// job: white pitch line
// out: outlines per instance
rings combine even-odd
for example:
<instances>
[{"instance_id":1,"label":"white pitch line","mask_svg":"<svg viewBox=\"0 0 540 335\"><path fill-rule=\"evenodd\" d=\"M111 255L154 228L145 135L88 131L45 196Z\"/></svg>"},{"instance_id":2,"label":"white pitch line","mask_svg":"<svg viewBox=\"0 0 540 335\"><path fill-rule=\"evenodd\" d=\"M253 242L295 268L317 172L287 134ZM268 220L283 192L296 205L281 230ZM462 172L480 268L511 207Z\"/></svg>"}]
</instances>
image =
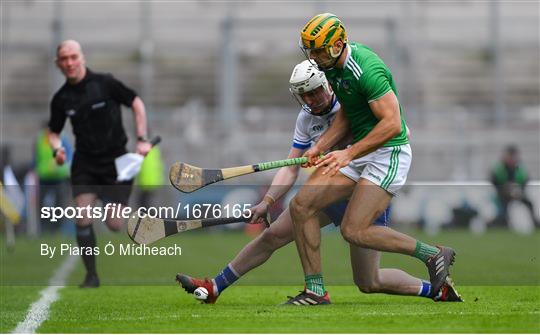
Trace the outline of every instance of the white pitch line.
<instances>
[{"instance_id":1,"label":"white pitch line","mask_svg":"<svg viewBox=\"0 0 540 335\"><path fill-rule=\"evenodd\" d=\"M39 300L35 301L30 307L25 319L19 323L12 333L35 333L41 324L48 318L50 306L57 300L59 296L58 291L64 287L67 278L75 266L78 256L71 255L66 259L63 262L49 282L49 286L40 292L41 296Z\"/></svg>"}]
</instances>

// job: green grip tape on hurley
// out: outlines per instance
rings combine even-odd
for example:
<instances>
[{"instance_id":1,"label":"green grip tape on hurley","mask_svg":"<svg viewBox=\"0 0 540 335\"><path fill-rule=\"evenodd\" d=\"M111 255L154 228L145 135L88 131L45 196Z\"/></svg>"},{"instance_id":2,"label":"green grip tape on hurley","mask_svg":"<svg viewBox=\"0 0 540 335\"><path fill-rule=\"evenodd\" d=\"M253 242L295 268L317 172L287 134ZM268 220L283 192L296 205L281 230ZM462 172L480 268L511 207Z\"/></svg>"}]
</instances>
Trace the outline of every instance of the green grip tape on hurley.
<instances>
[{"instance_id":1,"label":"green grip tape on hurley","mask_svg":"<svg viewBox=\"0 0 540 335\"><path fill-rule=\"evenodd\" d=\"M257 164L256 168L260 171L263 171L278 168L287 166L303 164L308 162L308 158L306 157L299 157L297 158L293 158L261 163Z\"/></svg>"}]
</instances>

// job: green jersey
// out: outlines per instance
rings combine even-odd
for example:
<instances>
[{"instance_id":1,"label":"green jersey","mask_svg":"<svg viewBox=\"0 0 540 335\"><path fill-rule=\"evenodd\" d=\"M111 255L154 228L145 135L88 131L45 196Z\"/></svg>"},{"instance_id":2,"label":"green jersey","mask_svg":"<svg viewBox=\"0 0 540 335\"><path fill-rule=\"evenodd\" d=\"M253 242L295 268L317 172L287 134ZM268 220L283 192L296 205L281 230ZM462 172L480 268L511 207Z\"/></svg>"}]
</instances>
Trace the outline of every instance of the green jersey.
<instances>
[{"instance_id":1,"label":"green jersey","mask_svg":"<svg viewBox=\"0 0 540 335\"><path fill-rule=\"evenodd\" d=\"M397 95L397 91L391 73L380 57L370 49L362 44L351 42L347 47L349 52L342 69L335 68L324 72L335 93L341 105L344 107L354 139L355 144L363 138L375 127L379 120L375 116L369 107L369 103L378 99L391 90ZM383 146L388 147L401 145L409 143L406 132L406 124L402 114L401 105L400 110L402 129L401 133L388 141Z\"/></svg>"}]
</instances>

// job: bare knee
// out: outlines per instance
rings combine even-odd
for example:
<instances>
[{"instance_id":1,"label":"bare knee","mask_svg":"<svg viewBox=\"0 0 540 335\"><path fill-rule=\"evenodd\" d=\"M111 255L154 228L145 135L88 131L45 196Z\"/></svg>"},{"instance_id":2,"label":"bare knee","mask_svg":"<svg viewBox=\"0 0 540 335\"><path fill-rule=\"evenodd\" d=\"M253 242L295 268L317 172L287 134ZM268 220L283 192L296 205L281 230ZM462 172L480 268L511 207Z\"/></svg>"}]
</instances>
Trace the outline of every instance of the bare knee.
<instances>
[{"instance_id":1,"label":"bare knee","mask_svg":"<svg viewBox=\"0 0 540 335\"><path fill-rule=\"evenodd\" d=\"M371 293L380 293L381 291L380 285L375 283L364 283L360 284L357 284L357 286L362 293L370 294Z\"/></svg>"},{"instance_id":2,"label":"bare knee","mask_svg":"<svg viewBox=\"0 0 540 335\"><path fill-rule=\"evenodd\" d=\"M357 227L350 224L345 224L347 223L343 222L340 227L340 231L344 239L348 242L355 245L362 247L365 245L359 244L363 241L362 240L359 235L362 235L362 230Z\"/></svg>"},{"instance_id":3,"label":"bare knee","mask_svg":"<svg viewBox=\"0 0 540 335\"><path fill-rule=\"evenodd\" d=\"M346 225L345 222L342 222L341 226L340 224L340 231L343 238L348 242L356 245L356 243L352 241L354 241L354 236L353 236L355 232L350 225ZM356 283L356 278L355 281Z\"/></svg>"},{"instance_id":4,"label":"bare knee","mask_svg":"<svg viewBox=\"0 0 540 335\"><path fill-rule=\"evenodd\" d=\"M294 217L308 217L314 214L314 209L312 205L311 204L312 202L305 198L297 195L291 201L289 207L290 207L291 215Z\"/></svg>"},{"instance_id":5,"label":"bare knee","mask_svg":"<svg viewBox=\"0 0 540 335\"><path fill-rule=\"evenodd\" d=\"M340 228L341 233L343 237L346 241L350 243L361 247L368 248L372 245L373 238L369 229L367 228L362 228L362 226L353 225L349 224L342 224Z\"/></svg>"},{"instance_id":6,"label":"bare knee","mask_svg":"<svg viewBox=\"0 0 540 335\"><path fill-rule=\"evenodd\" d=\"M378 279L379 278L373 278L366 280L367 279L354 278L354 281L359 290L363 293L377 293L381 292L381 285Z\"/></svg>"}]
</instances>

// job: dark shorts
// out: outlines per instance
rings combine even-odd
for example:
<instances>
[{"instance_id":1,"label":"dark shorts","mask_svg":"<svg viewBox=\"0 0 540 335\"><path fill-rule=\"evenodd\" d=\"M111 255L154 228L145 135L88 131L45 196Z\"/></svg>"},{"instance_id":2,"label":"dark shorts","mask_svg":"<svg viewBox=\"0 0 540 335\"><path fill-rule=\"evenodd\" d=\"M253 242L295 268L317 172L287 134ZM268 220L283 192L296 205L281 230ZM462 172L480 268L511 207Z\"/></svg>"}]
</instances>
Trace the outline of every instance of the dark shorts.
<instances>
[{"instance_id":1,"label":"dark shorts","mask_svg":"<svg viewBox=\"0 0 540 335\"><path fill-rule=\"evenodd\" d=\"M95 157L82 154L76 152L74 155L71 170L71 179L73 198L81 194L88 193L96 194L104 203L118 203L128 205L130 195L133 181L121 182L116 182L117 174L114 159L122 154Z\"/></svg>"},{"instance_id":2,"label":"dark shorts","mask_svg":"<svg viewBox=\"0 0 540 335\"><path fill-rule=\"evenodd\" d=\"M344 215L346 208L348 204L348 201L342 201L333 204L323 210L323 211L331 220L336 226L340 225ZM374 224L381 226L388 226L391 210L390 204L383 213L375 220Z\"/></svg>"}]
</instances>

